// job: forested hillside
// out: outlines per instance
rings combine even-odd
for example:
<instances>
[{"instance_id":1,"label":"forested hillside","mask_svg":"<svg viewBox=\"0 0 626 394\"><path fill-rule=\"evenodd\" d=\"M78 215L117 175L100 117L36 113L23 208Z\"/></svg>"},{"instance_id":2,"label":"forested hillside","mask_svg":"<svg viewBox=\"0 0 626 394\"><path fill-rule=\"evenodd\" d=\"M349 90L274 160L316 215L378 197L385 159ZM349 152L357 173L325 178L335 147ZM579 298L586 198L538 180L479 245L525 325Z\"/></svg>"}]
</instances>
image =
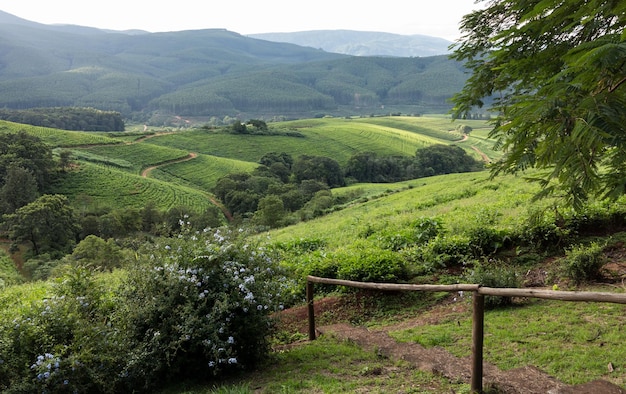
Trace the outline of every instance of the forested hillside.
<instances>
[{"instance_id":1,"label":"forested hillside","mask_svg":"<svg viewBox=\"0 0 626 394\"><path fill-rule=\"evenodd\" d=\"M335 54L318 49L245 37L236 33L220 29L157 33L136 33L111 32L88 28L51 26L29 22L2 12L0 16L0 62L3 66L0 70L0 108L23 109L37 107L88 107L117 112L147 123L154 113L187 116L244 117L309 117L330 114L334 115L444 112L449 109L448 99L463 86L466 77L460 64L445 57L407 58L357 57Z\"/></svg>"}]
</instances>

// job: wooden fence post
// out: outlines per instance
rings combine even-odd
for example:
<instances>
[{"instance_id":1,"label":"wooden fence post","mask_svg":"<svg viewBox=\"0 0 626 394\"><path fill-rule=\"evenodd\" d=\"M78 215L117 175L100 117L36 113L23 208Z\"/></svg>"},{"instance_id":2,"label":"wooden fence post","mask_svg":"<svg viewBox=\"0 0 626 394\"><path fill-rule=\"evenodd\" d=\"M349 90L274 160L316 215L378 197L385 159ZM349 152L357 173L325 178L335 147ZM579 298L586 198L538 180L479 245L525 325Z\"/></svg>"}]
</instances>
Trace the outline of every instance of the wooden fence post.
<instances>
[{"instance_id":1,"label":"wooden fence post","mask_svg":"<svg viewBox=\"0 0 626 394\"><path fill-rule=\"evenodd\" d=\"M484 330L484 296L476 291L473 294L473 316L472 339L472 360L471 383L471 393L479 394L483 392L482 379L483 381L483 352Z\"/></svg>"},{"instance_id":2,"label":"wooden fence post","mask_svg":"<svg viewBox=\"0 0 626 394\"><path fill-rule=\"evenodd\" d=\"M309 340L315 340L316 338L315 326L314 305L314 283L307 280L306 291L306 300L308 308L308 322Z\"/></svg>"}]
</instances>

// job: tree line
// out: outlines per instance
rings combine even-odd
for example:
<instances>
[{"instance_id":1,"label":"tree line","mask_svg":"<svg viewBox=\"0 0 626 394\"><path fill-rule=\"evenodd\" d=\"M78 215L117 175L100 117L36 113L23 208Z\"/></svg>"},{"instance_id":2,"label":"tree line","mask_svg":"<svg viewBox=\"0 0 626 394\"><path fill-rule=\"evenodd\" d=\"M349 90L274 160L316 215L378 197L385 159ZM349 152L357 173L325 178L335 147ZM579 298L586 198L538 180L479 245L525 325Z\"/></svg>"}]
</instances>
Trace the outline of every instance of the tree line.
<instances>
[{"instance_id":1,"label":"tree line","mask_svg":"<svg viewBox=\"0 0 626 394\"><path fill-rule=\"evenodd\" d=\"M276 227L319 216L338 202L333 197L331 189L344 186L348 183L365 182L383 183L396 182L436 175L480 170L483 166L459 147L450 145L435 145L422 149L418 149L414 157L392 156L380 156L372 152L358 153L351 157L343 169L336 160L327 157L303 155L294 159L290 154L273 152L264 155L259 161L260 166L251 173L233 173L220 178L216 183L213 192L233 215L242 219L249 219L259 225Z\"/></svg>"},{"instance_id":2,"label":"tree line","mask_svg":"<svg viewBox=\"0 0 626 394\"><path fill-rule=\"evenodd\" d=\"M125 124L120 113L113 111L104 111L92 108L70 107L53 107L51 108L35 108L20 110L0 109L0 119L17 123L67 130L80 131L101 131L105 132L114 131L125 131Z\"/></svg>"}]
</instances>

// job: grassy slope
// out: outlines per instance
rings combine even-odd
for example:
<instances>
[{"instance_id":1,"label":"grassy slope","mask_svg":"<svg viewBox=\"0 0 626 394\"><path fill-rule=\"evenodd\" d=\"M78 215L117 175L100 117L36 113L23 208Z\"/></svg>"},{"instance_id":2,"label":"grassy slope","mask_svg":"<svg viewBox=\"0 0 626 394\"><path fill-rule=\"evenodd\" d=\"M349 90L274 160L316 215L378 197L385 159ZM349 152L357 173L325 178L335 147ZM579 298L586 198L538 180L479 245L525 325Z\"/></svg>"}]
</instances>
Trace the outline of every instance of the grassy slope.
<instances>
[{"instance_id":1,"label":"grassy slope","mask_svg":"<svg viewBox=\"0 0 626 394\"><path fill-rule=\"evenodd\" d=\"M373 231L396 229L400 229L420 217L438 217L450 233L460 233L470 227L488 221L497 227L506 228L518 225L526 218L527 204L530 197L536 189L520 178L508 177L490 181L488 172L466 174L452 174L421 179L394 184L378 185L361 184L337 190L338 195L359 188L370 200L362 204L355 204L335 213L285 228L272 231L270 235L275 241L282 242L302 238L325 239L329 247L338 247L354 241L356 234L364 232L367 226Z\"/></svg>"},{"instance_id":2,"label":"grassy slope","mask_svg":"<svg viewBox=\"0 0 626 394\"><path fill-rule=\"evenodd\" d=\"M66 177L51 188L51 192L67 194L71 199L81 196L89 196L93 202L101 206L132 208L138 209L144 207L147 202L151 201L155 203L157 208L164 209L180 206L186 206L197 212L202 212L211 204L205 193L199 190L169 182L146 178L113 167L88 163L80 163L80 169L69 172Z\"/></svg>"}]
</instances>

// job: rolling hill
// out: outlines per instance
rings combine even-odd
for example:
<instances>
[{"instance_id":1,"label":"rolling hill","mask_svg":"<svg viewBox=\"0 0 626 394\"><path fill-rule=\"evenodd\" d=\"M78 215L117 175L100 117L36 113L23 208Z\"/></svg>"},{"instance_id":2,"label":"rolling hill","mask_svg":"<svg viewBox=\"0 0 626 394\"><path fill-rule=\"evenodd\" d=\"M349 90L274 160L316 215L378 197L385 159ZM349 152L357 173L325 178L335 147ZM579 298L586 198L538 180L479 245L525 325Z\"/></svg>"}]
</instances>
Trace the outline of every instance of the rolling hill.
<instances>
[{"instance_id":1,"label":"rolling hill","mask_svg":"<svg viewBox=\"0 0 626 394\"><path fill-rule=\"evenodd\" d=\"M235 135L224 129L193 129L174 132L122 133L88 132L67 131L0 121L0 133L12 133L23 130L40 138L58 151L69 150L76 166L52 186L49 192L64 194L73 200L87 196L97 205L111 207L142 207L150 200L163 210L182 205L200 212L213 203L208 199L212 189L218 179L230 173L252 172L263 155L272 152L285 152L294 158L303 155L331 157L344 166L353 155L362 152L375 152L382 155L413 156L418 149L435 144L457 144L479 159L472 147L484 143L488 129L485 121L473 120L462 121L475 129L465 141L450 120L442 117L399 117L349 119L337 118L311 119L270 123L271 135Z\"/></svg>"},{"instance_id":2,"label":"rolling hill","mask_svg":"<svg viewBox=\"0 0 626 394\"><path fill-rule=\"evenodd\" d=\"M308 117L327 114L335 115L444 112L449 108L448 98L462 87L466 77L462 65L444 56L405 58L349 56L288 43L280 43L248 37L222 29L196 30L164 33L128 32L114 32L78 26L50 26L27 21L0 11L0 92L0 107L19 109L36 107L77 106L119 111L125 116L146 122L154 113L187 116L236 116L243 118L283 116L292 117Z\"/></svg>"},{"instance_id":3,"label":"rolling hill","mask_svg":"<svg viewBox=\"0 0 626 394\"><path fill-rule=\"evenodd\" d=\"M442 55L449 53L448 47L453 43L441 38L423 35L403 35L380 32L345 30L314 30L308 31L285 33L273 33L251 34L249 37L278 42L290 43L307 47L324 49L324 51L356 56L418 57Z\"/></svg>"}]
</instances>

